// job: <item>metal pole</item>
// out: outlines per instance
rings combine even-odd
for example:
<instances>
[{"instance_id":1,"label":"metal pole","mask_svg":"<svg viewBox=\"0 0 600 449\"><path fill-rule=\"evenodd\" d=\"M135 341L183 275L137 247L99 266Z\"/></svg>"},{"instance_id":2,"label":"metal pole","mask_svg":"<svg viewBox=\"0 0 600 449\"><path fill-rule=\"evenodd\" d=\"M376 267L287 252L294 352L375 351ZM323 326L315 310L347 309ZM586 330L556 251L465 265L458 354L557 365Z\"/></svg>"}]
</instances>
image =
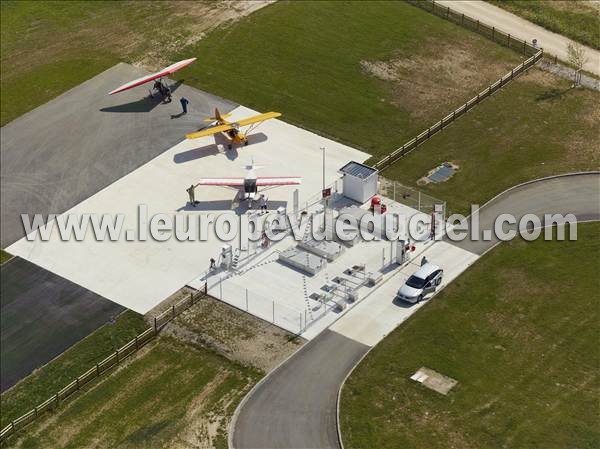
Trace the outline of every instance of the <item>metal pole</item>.
<instances>
[{"instance_id":1,"label":"metal pole","mask_svg":"<svg viewBox=\"0 0 600 449\"><path fill-rule=\"evenodd\" d=\"M326 169L325 160L325 147L320 147L320 148L322 151L322 159L323 177L323 181L322 179L323 185L323 191L325 188L325 167Z\"/></svg>"}]
</instances>

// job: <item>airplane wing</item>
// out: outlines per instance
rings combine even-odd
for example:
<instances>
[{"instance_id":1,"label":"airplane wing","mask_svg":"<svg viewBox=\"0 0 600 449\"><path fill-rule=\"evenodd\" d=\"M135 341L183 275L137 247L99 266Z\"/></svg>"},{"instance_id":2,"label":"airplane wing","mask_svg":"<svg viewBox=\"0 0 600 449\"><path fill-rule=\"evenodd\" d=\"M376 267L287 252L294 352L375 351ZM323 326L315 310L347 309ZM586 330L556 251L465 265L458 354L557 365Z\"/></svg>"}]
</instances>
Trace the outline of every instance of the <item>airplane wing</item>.
<instances>
[{"instance_id":1,"label":"airplane wing","mask_svg":"<svg viewBox=\"0 0 600 449\"><path fill-rule=\"evenodd\" d=\"M196 185L220 186L225 187L240 187L244 185L244 178L201 178Z\"/></svg>"},{"instance_id":2,"label":"airplane wing","mask_svg":"<svg viewBox=\"0 0 600 449\"><path fill-rule=\"evenodd\" d=\"M269 112L261 114L260 114L249 118L240 120L236 122L239 126L245 126L251 124L260 122L281 116L281 113L277 112Z\"/></svg>"},{"instance_id":3,"label":"airplane wing","mask_svg":"<svg viewBox=\"0 0 600 449\"><path fill-rule=\"evenodd\" d=\"M258 177L256 183L257 186L277 186L292 185L296 185L301 184L303 178L299 177Z\"/></svg>"},{"instance_id":4,"label":"airplane wing","mask_svg":"<svg viewBox=\"0 0 600 449\"><path fill-rule=\"evenodd\" d=\"M145 76L129 82L115 89L108 94L110 95L130 89L154 80L162 77L170 75L179 70L189 65L194 62L198 58L192 58L190 59L182 60L167 67L158 72Z\"/></svg>"},{"instance_id":5,"label":"airplane wing","mask_svg":"<svg viewBox=\"0 0 600 449\"><path fill-rule=\"evenodd\" d=\"M186 134L186 139L193 139L211 135L213 135L218 133L227 131L232 129L232 125L219 125L217 126L209 127L205 129L192 133Z\"/></svg>"}]
</instances>

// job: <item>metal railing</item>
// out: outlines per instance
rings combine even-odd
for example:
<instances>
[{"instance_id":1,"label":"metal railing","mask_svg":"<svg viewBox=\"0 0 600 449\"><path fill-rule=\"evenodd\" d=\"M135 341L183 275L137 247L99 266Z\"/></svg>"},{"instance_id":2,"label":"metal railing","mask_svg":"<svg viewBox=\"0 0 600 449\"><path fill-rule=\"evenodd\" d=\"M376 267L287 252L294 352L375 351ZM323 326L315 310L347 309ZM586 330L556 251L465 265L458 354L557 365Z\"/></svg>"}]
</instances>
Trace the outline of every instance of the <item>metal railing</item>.
<instances>
[{"instance_id":1,"label":"metal railing","mask_svg":"<svg viewBox=\"0 0 600 449\"><path fill-rule=\"evenodd\" d=\"M35 420L45 412L56 409L63 401L86 385L114 367L119 365L124 359L135 353L158 335L159 331L169 322L196 303L206 295L206 283L204 289L190 294L154 318L152 326L147 329L113 353L79 376L62 389L28 412L14 420L0 431L0 443L4 442L7 438Z\"/></svg>"}]
</instances>

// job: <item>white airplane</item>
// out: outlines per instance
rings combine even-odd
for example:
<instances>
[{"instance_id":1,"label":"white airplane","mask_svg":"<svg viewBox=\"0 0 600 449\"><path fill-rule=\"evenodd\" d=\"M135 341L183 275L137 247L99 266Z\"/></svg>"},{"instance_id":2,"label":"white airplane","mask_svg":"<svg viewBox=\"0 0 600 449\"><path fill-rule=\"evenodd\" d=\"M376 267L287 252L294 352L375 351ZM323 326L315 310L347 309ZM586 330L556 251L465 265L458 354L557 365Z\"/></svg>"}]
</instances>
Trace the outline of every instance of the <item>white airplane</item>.
<instances>
[{"instance_id":1,"label":"white airplane","mask_svg":"<svg viewBox=\"0 0 600 449\"><path fill-rule=\"evenodd\" d=\"M260 187L264 191L273 188L289 185L300 185L303 178L294 176L274 177L257 177L256 173L256 169L261 168L260 166L255 166L253 160L251 164L244 167L248 172L244 178L233 178L229 177L219 178L201 178L196 185L219 186L238 190L240 201L249 200L249 207L252 207L252 201L255 200Z\"/></svg>"}]
</instances>

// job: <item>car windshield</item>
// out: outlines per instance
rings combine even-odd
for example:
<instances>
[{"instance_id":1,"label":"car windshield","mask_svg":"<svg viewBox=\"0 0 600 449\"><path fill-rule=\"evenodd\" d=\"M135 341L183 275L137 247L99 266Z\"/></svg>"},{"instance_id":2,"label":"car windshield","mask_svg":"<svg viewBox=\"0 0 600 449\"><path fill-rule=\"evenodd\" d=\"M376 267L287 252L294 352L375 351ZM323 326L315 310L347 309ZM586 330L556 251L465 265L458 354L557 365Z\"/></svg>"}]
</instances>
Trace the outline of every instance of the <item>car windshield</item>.
<instances>
[{"instance_id":1,"label":"car windshield","mask_svg":"<svg viewBox=\"0 0 600 449\"><path fill-rule=\"evenodd\" d=\"M420 278L413 275L407 280L406 284L410 287L419 289L423 288L425 284L425 280Z\"/></svg>"}]
</instances>

